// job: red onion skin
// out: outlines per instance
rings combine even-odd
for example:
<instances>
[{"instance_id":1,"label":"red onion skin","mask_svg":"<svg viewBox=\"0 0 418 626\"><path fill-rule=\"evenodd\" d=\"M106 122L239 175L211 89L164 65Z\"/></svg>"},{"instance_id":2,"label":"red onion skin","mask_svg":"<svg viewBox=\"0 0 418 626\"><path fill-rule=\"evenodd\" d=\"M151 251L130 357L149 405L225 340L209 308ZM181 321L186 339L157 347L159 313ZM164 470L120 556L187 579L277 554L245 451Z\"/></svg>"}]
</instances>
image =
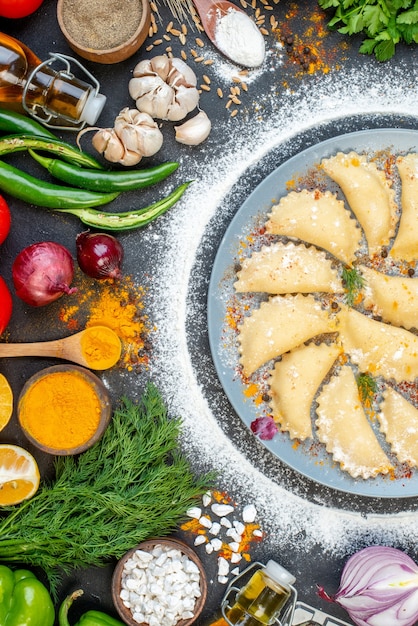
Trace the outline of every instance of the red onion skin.
<instances>
[{"instance_id":1,"label":"red onion skin","mask_svg":"<svg viewBox=\"0 0 418 626\"><path fill-rule=\"evenodd\" d=\"M272 417L268 416L259 417L252 421L250 427L252 432L262 440L271 440L275 435L279 431Z\"/></svg>"},{"instance_id":2,"label":"red onion skin","mask_svg":"<svg viewBox=\"0 0 418 626\"><path fill-rule=\"evenodd\" d=\"M76 236L77 259L80 269L87 275L96 279L120 278L122 274L121 269L124 253L123 247L117 239L111 235L103 233L92 233L85 231Z\"/></svg>"},{"instance_id":3,"label":"red onion skin","mask_svg":"<svg viewBox=\"0 0 418 626\"><path fill-rule=\"evenodd\" d=\"M71 294L76 292L77 288L70 288L74 273L74 263L70 252L63 245L50 241L46 241L33 244L23 249L16 258L12 267L12 277L17 296L29 305L36 307L42 306L52 303L64 294Z\"/></svg>"},{"instance_id":4,"label":"red onion skin","mask_svg":"<svg viewBox=\"0 0 418 626\"><path fill-rule=\"evenodd\" d=\"M418 567L412 559L402 551L395 548L383 546L371 546L356 553L347 560L342 573L339 589L334 596L329 596L323 589L319 587L319 595L324 599L338 603L347 611L354 623L360 626L414 626L418 619Z\"/></svg>"}]
</instances>

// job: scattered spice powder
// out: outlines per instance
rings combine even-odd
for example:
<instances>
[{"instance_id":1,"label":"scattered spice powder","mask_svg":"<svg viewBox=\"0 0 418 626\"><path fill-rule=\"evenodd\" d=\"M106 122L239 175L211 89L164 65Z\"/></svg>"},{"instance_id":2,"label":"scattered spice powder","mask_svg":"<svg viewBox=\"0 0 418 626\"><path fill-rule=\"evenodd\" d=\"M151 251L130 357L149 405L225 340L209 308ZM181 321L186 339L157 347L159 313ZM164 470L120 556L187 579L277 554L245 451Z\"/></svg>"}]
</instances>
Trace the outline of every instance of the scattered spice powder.
<instances>
[{"instance_id":1,"label":"scattered spice powder","mask_svg":"<svg viewBox=\"0 0 418 626\"><path fill-rule=\"evenodd\" d=\"M81 276L78 288L78 302L76 306L71 303L62 307L59 313L59 319L73 331L97 325L109 327L117 334L122 344L122 352L118 365L130 371L148 366L150 345L148 337L151 331L148 318L144 313L144 288L140 285L135 285L133 279L127 275L118 280L106 282L92 280Z\"/></svg>"},{"instance_id":2,"label":"scattered spice powder","mask_svg":"<svg viewBox=\"0 0 418 626\"><path fill-rule=\"evenodd\" d=\"M335 46L330 46L327 37L329 30L326 23L325 12L318 8L314 9L307 15L301 15L299 6L295 3L291 3L286 16L282 23L274 29L276 35L283 44L291 62L297 64L300 68L300 76L306 73L311 74L318 72L326 74L333 70L339 69L342 58L341 51L347 45L343 42ZM305 28L303 32L299 32L301 23ZM326 39L327 46L323 45Z\"/></svg>"}]
</instances>

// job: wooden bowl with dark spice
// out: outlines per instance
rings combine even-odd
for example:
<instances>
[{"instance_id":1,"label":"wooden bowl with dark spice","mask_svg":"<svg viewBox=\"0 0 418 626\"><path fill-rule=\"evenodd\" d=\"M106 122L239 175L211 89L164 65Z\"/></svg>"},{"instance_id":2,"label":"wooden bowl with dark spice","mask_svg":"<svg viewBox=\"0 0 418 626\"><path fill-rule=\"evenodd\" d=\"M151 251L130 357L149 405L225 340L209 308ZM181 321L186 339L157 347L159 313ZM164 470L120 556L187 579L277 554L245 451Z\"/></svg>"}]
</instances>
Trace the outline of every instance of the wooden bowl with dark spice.
<instances>
[{"instance_id":1,"label":"wooden bowl with dark spice","mask_svg":"<svg viewBox=\"0 0 418 626\"><path fill-rule=\"evenodd\" d=\"M83 452L92 446L101 438L111 419L111 404L110 393L100 379L88 369L75 365L58 365L42 369L26 381L19 396L17 410L18 420L25 435L30 442L45 453L56 455L74 455Z\"/></svg>"},{"instance_id":2,"label":"wooden bowl with dark spice","mask_svg":"<svg viewBox=\"0 0 418 626\"><path fill-rule=\"evenodd\" d=\"M58 0L57 7L57 17L60 28L69 46L78 54L87 60L104 64L111 64L121 62L133 55L140 47L148 36L151 20L149 0Z\"/></svg>"}]
</instances>

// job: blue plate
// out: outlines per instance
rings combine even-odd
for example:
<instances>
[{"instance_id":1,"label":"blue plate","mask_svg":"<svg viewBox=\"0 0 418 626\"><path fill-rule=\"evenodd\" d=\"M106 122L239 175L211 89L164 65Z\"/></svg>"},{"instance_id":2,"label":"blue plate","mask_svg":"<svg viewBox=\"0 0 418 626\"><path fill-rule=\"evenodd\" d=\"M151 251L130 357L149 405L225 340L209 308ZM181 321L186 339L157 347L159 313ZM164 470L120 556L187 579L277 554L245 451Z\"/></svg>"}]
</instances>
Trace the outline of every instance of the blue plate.
<instances>
[{"instance_id":1,"label":"blue plate","mask_svg":"<svg viewBox=\"0 0 418 626\"><path fill-rule=\"evenodd\" d=\"M249 386L244 384L239 374L239 359L237 335L230 322L230 310L245 296L234 293L233 283L236 279L235 267L242 257L243 243L265 222L273 204L289 191L289 180L306 180L308 176L315 178L317 167L321 160L340 151L347 152L351 150L370 155L384 151L396 154L418 151L418 131L397 129L377 129L349 133L318 143L293 157L278 167L255 189L235 214L220 244L212 270L208 293L208 324L210 348L217 373L227 397L244 424L249 428L255 418L268 414L268 404L254 401ZM298 445L285 433L278 432L273 439L261 441L265 447L280 460L301 474L325 486L348 493L381 498L404 498L418 495L418 471L397 472L396 476L381 476L369 479L354 479L335 464L323 445L313 439ZM261 370L261 375L271 367L271 363ZM337 189L329 184L330 189Z\"/></svg>"}]
</instances>

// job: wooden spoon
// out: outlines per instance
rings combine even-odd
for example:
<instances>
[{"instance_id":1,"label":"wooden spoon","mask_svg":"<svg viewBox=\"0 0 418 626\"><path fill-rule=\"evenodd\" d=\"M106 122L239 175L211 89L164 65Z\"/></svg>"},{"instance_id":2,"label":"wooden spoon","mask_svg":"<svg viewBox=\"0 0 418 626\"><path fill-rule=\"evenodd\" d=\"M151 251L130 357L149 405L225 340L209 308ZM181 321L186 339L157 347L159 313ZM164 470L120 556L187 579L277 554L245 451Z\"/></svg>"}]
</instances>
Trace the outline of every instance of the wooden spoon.
<instances>
[{"instance_id":1,"label":"wooden spoon","mask_svg":"<svg viewBox=\"0 0 418 626\"><path fill-rule=\"evenodd\" d=\"M90 369L98 369L102 370L107 369L116 364L120 357L121 351L121 343L119 338L114 331L107 327L103 326L91 326L82 331L67 337L61 339L43 342L23 343L0 343L0 357L15 357L30 356L51 357L68 360ZM95 335L100 329L101 347L101 352L100 367L96 366L94 357L90 360L83 349L83 343L88 339L88 335ZM106 345L110 345L112 349L106 350Z\"/></svg>"},{"instance_id":2,"label":"wooden spoon","mask_svg":"<svg viewBox=\"0 0 418 626\"><path fill-rule=\"evenodd\" d=\"M217 22L230 11L235 11L243 14L250 19L245 11L228 0L192 0L195 6L199 15L202 25L208 37L215 47L219 49L222 54L234 62L237 60L231 57L227 52L219 47L219 43L217 42L216 33Z\"/></svg>"}]
</instances>

